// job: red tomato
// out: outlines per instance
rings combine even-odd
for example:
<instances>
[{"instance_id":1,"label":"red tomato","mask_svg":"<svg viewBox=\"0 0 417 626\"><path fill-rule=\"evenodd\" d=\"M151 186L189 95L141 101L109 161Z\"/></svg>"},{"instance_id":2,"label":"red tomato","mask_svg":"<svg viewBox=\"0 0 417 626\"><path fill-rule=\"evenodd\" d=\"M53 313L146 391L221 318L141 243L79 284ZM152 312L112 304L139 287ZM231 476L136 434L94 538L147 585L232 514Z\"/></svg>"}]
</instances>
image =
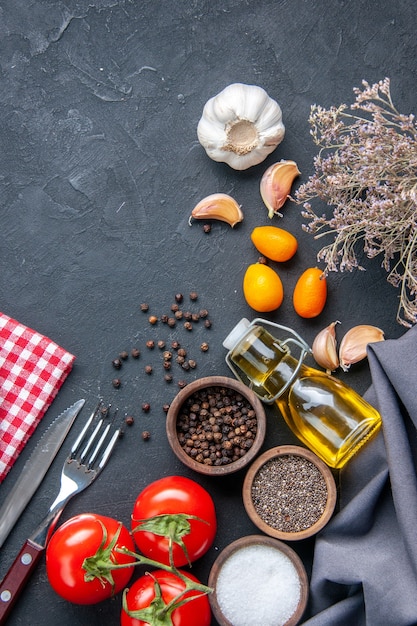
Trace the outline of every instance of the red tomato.
<instances>
[{"instance_id":1,"label":"red tomato","mask_svg":"<svg viewBox=\"0 0 417 626\"><path fill-rule=\"evenodd\" d=\"M147 608L155 597L155 578L160 586L163 603L167 604L185 589L185 583L175 574L161 570L156 570L136 580L126 594L127 607L129 611L135 611ZM210 626L211 620L211 613L209 601L207 596L198 591L190 591L182 597L196 596L195 599L173 610L171 617L173 626ZM144 626L150 623L134 617L130 617L122 608L121 617L121 626ZM181 573L196 582L200 582L193 575L180 571ZM162 621L158 622L151 623L167 623Z\"/></svg>"},{"instance_id":2,"label":"red tomato","mask_svg":"<svg viewBox=\"0 0 417 626\"><path fill-rule=\"evenodd\" d=\"M124 588L128 583L134 570L133 566L111 571L114 583L114 587L108 580L102 580L98 578L88 581L84 579L86 572L82 567L85 558L94 556L103 542L105 532L107 536L103 547L107 547L114 537L120 526L120 522L108 517L94 514L80 514L66 521L52 536L47 546L46 555L46 568L49 581L54 590L65 599L78 604L94 604L110 597ZM119 536L114 547L126 547L129 551L134 551L134 544L129 532L126 527L122 526ZM121 564L134 562L135 558L116 552L113 547L110 557L113 562Z\"/></svg>"},{"instance_id":3,"label":"red tomato","mask_svg":"<svg viewBox=\"0 0 417 626\"><path fill-rule=\"evenodd\" d=\"M189 520L190 532L182 537L190 563L203 556L213 543L217 528L217 523L214 503L208 492L196 482L188 478L180 476L168 476L155 481L147 486L137 497L132 514L132 527L134 539L140 551L147 557L165 564L169 564L169 543L166 536L147 531L135 530L139 525L139 520L147 520L154 516L170 514L183 514L200 518ZM187 555L178 543L173 543L173 554L174 562L177 567L188 563Z\"/></svg>"}]
</instances>

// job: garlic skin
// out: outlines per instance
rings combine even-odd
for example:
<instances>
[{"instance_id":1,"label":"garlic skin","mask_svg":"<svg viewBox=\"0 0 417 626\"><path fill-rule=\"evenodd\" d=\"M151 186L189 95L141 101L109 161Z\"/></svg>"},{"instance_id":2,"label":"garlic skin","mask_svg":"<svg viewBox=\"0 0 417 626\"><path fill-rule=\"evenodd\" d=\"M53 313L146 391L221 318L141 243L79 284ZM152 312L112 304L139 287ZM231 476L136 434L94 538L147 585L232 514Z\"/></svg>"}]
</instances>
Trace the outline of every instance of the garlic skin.
<instances>
[{"instance_id":1,"label":"garlic skin","mask_svg":"<svg viewBox=\"0 0 417 626\"><path fill-rule=\"evenodd\" d=\"M282 122L282 110L276 101L269 97L265 90L258 86L235 83L228 86L218 94L207 101L198 124L197 133L200 144L204 147L208 156L214 161L226 163L235 170L244 170L260 163L274 150L283 139L285 134L285 128Z\"/></svg>"},{"instance_id":2,"label":"garlic skin","mask_svg":"<svg viewBox=\"0 0 417 626\"><path fill-rule=\"evenodd\" d=\"M369 343L379 342L384 340L384 334L382 330L374 326L368 325L358 325L349 330L344 336L340 344L339 355L340 365L344 371L348 371L349 367L353 364L358 362L367 356L366 348Z\"/></svg>"},{"instance_id":3,"label":"garlic skin","mask_svg":"<svg viewBox=\"0 0 417 626\"><path fill-rule=\"evenodd\" d=\"M236 200L227 194L221 193L215 193L203 198L193 209L189 220L190 226L192 218L197 219L216 219L228 223L232 228L238 223L244 220L244 216L242 211Z\"/></svg>"},{"instance_id":4,"label":"garlic skin","mask_svg":"<svg viewBox=\"0 0 417 626\"><path fill-rule=\"evenodd\" d=\"M336 347L335 325L341 322L335 321L318 333L315 338L312 345L312 351L315 361L329 373L335 370L339 367L339 360Z\"/></svg>"},{"instance_id":5,"label":"garlic skin","mask_svg":"<svg viewBox=\"0 0 417 626\"><path fill-rule=\"evenodd\" d=\"M270 166L263 175L260 184L260 193L264 203L268 210L268 216L271 220L274 215L282 216L279 210L285 203L289 195L294 179L301 174L295 162L290 160L283 160Z\"/></svg>"}]
</instances>

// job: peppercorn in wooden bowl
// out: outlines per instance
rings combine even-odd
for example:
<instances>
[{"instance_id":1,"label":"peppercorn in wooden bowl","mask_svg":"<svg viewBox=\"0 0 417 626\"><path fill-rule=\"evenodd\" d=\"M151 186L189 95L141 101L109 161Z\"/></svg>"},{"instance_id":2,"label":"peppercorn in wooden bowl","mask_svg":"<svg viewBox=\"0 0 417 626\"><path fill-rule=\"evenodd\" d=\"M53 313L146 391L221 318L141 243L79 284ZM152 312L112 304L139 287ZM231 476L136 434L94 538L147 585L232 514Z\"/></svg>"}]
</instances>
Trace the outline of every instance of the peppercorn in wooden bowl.
<instances>
[{"instance_id":1,"label":"peppercorn in wooden bowl","mask_svg":"<svg viewBox=\"0 0 417 626\"><path fill-rule=\"evenodd\" d=\"M266 415L262 403L246 385L234 379L221 376L209 376L194 381L181 390L173 400L167 413L166 428L169 443L174 453L186 466L199 473L208 475L217 476L233 473L247 466L257 455L264 441L266 432Z\"/></svg>"},{"instance_id":2,"label":"peppercorn in wooden bowl","mask_svg":"<svg viewBox=\"0 0 417 626\"><path fill-rule=\"evenodd\" d=\"M333 475L329 467L311 451L300 446L285 445L273 448L265 452L254 461L248 470L243 485L243 501L246 512L254 524L266 534L277 539L287 541L303 540L316 534L327 524L333 514L337 498L337 489Z\"/></svg>"}]
</instances>

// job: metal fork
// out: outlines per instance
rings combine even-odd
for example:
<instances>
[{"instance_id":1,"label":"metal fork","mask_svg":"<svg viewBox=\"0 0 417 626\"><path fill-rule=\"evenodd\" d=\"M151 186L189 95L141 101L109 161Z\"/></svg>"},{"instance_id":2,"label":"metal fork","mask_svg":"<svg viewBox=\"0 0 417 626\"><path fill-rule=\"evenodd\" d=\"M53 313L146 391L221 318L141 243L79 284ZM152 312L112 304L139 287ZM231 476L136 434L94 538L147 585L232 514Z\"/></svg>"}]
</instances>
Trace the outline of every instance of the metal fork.
<instances>
[{"instance_id":1,"label":"metal fork","mask_svg":"<svg viewBox=\"0 0 417 626\"><path fill-rule=\"evenodd\" d=\"M91 435L89 433L93 421L101 412L102 402L93 412L73 445L61 471L61 485L58 494L44 519L33 533L27 540L0 585L0 625L4 624L13 606L35 568L44 551L65 506L72 497L87 488L98 476L106 464L120 435L120 428L116 428L110 437L109 432L116 418L105 424L105 417L100 418Z\"/></svg>"}]
</instances>

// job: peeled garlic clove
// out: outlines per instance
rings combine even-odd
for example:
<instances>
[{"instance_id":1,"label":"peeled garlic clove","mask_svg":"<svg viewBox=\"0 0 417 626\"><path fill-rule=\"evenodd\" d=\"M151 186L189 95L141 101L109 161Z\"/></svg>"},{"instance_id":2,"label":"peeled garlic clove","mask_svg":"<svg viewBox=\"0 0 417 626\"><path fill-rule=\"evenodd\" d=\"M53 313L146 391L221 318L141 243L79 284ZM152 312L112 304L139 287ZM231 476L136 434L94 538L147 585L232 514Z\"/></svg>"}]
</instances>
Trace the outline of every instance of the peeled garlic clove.
<instances>
[{"instance_id":1,"label":"peeled garlic clove","mask_svg":"<svg viewBox=\"0 0 417 626\"><path fill-rule=\"evenodd\" d=\"M330 372L338 368L339 364L339 359L337 353L336 344L335 327L338 321L335 321L318 333L313 341L312 350L313 356L316 362L327 371Z\"/></svg>"},{"instance_id":2,"label":"peeled garlic clove","mask_svg":"<svg viewBox=\"0 0 417 626\"><path fill-rule=\"evenodd\" d=\"M194 208L190 217L190 224L192 218L197 219L215 219L226 222L232 227L233 227L244 219L243 213L237 202L229 195L222 193L216 193L203 198Z\"/></svg>"},{"instance_id":3,"label":"peeled garlic clove","mask_svg":"<svg viewBox=\"0 0 417 626\"><path fill-rule=\"evenodd\" d=\"M382 330L374 326L368 325L358 325L349 330L345 335L340 343L339 354L340 364L343 370L347 371L351 365L363 359L367 356L366 349L368 344L385 340L384 339L384 334Z\"/></svg>"},{"instance_id":4,"label":"peeled garlic clove","mask_svg":"<svg viewBox=\"0 0 417 626\"><path fill-rule=\"evenodd\" d=\"M261 180L260 187L260 194L268 210L268 217L272 219L275 214L281 216L279 209L283 206L289 195L293 181L300 174L296 162L289 160L283 160L270 166L265 172Z\"/></svg>"}]
</instances>

